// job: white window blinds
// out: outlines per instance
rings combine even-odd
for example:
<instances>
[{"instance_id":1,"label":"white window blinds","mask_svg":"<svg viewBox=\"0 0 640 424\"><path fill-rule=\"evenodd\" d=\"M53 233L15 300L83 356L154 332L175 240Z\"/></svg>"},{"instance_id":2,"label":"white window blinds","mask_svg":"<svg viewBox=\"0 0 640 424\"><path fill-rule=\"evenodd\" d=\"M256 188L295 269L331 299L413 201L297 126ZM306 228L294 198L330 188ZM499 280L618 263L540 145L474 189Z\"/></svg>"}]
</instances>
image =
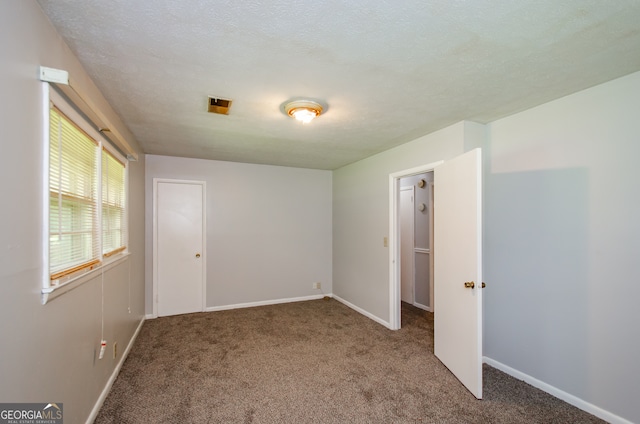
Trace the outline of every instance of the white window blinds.
<instances>
[{"instance_id":1,"label":"white window blinds","mask_svg":"<svg viewBox=\"0 0 640 424\"><path fill-rule=\"evenodd\" d=\"M99 239L97 231L98 211L98 187L97 160L99 151L97 143L74 124L56 108L50 108L50 122L49 213L49 247L51 280L55 280L63 276L84 268L90 268L99 262Z\"/></svg>"},{"instance_id":2,"label":"white window blinds","mask_svg":"<svg viewBox=\"0 0 640 424\"><path fill-rule=\"evenodd\" d=\"M127 236L127 213L126 209L127 171L126 161L109 146L100 135L72 110L65 114L61 110L67 110L64 102L59 108L52 106L49 112L49 278L44 287L54 287L101 265L104 259L126 250Z\"/></svg>"},{"instance_id":3,"label":"white window blinds","mask_svg":"<svg viewBox=\"0 0 640 424\"><path fill-rule=\"evenodd\" d=\"M125 165L107 151L103 149L102 160L102 224L103 244L102 253L106 258L125 249L126 222L125 215L125 204L126 200L125 189Z\"/></svg>"}]
</instances>

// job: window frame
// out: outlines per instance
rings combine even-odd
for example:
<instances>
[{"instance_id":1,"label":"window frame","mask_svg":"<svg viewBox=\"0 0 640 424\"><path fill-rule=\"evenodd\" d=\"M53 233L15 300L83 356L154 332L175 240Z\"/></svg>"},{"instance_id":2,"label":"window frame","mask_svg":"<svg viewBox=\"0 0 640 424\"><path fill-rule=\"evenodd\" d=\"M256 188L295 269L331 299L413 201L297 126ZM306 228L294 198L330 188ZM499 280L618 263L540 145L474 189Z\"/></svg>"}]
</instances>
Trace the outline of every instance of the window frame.
<instances>
[{"instance_id":1,"label":"window frame","mask_svg":"<svg viewBox=\"0 0 640 424\"><path fill-rule=\"evenodd\" d=\"M100 154L100 159L101 163L100 168L101 175L100 188L101 192L100 203L101 212L100 229L101 239L100 254L104 260L127 250L128 246L128 170L127 161L113 153L110 149L103 145ZM109 157L123 167L122 182L123 197L121 205L112 203L104 198L105 188L105 184L104 180L105 174L105 157L107 165L107 178L106 187L107 193L109 196ZM114 247L105 253L105 243L107 238L111 242L111 236L105 237L105 209L110 211L119 210L121 215L120 230L119 228L121 242L118 247Z\"/></svg>"},{"instance_id":2,"label":"window frame","mask_svg":"<svg viewBox=\"0 0 640 424\"><path fill-rule=\"evenodd\" d=\"M66 97L49 83L43 82L43 108L42 112L43 122L43 221L43 268L42 303L44 304L64 293L96 277L99 273L104 272L127 258L129 254L129 163L126 157L117 150L114 146ZM53 106L75 126L97 144L96 171L98 180L96 204L97 212L96 228L92 229L98 238L98 253L96 259L82 265L53 273L50 269L50 178L50 110ZM105 151L124 166L124 209L122 219L122 246L105 254L103 240L103 187L102 183L103 173L103 156ZM62 273L66 274L54 281L50 276Z\"/></svg>"}]
</instances>

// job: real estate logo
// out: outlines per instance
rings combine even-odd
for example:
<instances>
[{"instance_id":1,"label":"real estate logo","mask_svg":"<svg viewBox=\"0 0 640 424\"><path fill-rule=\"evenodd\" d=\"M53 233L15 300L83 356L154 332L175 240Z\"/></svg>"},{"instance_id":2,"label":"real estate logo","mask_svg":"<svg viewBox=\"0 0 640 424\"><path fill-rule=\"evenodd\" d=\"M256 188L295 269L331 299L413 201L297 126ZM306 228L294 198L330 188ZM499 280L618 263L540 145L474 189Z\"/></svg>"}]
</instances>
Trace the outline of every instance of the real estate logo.
<instances>
[{"instance_id":1,"label":"real estate logo","mask_svg":"<svg viewBox=\"0 0 640 424\"><path fill-rule=\"evenodd\" d=\"M0 403L0 424L63 424L63 403Z\"/></svg>"}]
</instances>

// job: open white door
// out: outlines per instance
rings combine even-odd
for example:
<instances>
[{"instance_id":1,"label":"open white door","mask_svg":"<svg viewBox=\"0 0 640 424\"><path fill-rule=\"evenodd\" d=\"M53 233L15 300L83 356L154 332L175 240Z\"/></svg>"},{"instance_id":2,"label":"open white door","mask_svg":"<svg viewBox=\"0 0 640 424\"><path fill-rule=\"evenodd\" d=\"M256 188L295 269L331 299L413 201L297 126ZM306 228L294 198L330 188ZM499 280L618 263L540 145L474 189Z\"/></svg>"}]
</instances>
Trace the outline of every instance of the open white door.
<instances>
[{"instance_id":1,"label":"open white door","mask_svg":"<svg viewBox=\"0 0 640 424\"><path fill-rule=\"evenodd\" d=\"M435 168L434 180L438 187L434 195L435 210L434 215L435 224L434 235L434 305L436 312L434 316L434 350L436 355L476 398L482 399L482 229L481 204L482 192L481 169L481 149L474 149Z\"/></svg>"}]
</instances>

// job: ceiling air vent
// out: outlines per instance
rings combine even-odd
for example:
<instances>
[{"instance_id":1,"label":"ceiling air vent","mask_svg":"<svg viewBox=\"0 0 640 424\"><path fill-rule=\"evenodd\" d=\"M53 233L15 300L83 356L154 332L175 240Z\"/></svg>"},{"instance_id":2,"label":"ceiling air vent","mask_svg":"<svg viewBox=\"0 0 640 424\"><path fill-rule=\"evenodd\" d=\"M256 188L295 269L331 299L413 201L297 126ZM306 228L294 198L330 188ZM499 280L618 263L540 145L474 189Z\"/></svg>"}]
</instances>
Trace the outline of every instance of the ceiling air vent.
<instances>
[{"instance_id":1,"label":"ceiling air vent","mask_svg":"<svg viewBox=\"0 0 640 424\"><path fill-rule=\"evenodd\" d=\"M230 107L232 102L231 100L212 97L209 97L208 104L208 112L212 113L228 115Z\"/></svg>"}]
</instances>

